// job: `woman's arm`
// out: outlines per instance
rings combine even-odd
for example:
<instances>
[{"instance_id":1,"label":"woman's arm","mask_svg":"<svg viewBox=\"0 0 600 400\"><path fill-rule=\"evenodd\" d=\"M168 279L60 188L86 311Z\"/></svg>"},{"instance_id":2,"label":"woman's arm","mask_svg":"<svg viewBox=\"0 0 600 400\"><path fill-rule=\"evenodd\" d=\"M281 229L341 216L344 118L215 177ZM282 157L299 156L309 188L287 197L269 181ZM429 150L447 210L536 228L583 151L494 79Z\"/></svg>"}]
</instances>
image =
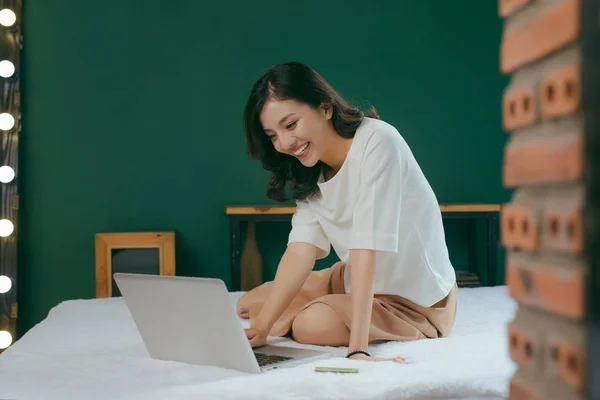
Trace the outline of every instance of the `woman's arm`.
<instances>
[{"instance_id":1,"label":"woman's arm","mask_svg":"<svg viewBox=\"0 0 600 400\"><path fill-rule=\"evenodd\" d=\"M354 351L361 350L368 353L369 335L374 295L374 288L376 265L376 252L373 250L359 249L350 249L351 275L351 294L352 308L350 337L348 350L348 354ZM400 363L407 363L402 357L390 357L392 358L367 356L360 353L350 357L353 359L357 359L373 361L392 361Z\"/></svg>"},{"instance_id":2,"label":"woman's arm","mask_svg":"<svg viewBox=\"0 0 600 400\"><path fill-rule=\"evenodd\" d=\"M312 244L298 242L289 244L278 266L275 277L272 284L272 289L259 314L251 323L251 328L247 331L247 335L253 347L265 344L268 334L277 320L283 313L300 290L314 266L317 258L317 248Z\"/></svg>"},{"instance_id":3,"label":"woman's arm","mask_svg":"<svg viewBox=\"0 0 600 400\"><path fill-rule=\"evenodd\" d=\"M375 268L376 256L375 250L356 250L352 249L350 253L351 277L351 295L352 307L350 337L348 353L358 350L368 351L369 328L371 323L371 318L374 293Z\"/></svg>"}]
</instances>

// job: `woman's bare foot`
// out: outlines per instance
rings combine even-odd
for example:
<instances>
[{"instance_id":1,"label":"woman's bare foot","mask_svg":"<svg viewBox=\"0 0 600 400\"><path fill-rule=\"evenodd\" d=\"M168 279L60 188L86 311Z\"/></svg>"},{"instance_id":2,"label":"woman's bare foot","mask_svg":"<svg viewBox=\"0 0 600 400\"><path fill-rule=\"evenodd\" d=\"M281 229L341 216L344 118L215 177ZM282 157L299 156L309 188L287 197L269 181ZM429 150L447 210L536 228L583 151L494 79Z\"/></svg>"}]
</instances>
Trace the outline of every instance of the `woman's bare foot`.
<instances>
[{"instance_id":1,"label":"woman's bare foot","mask_svg":"<svg viewBox=\"0 0 600 400\"><path fill-rule=\"evenodd\" d=\"M249 311L248 307L242 307L238 308L238 314L240 318L247 319L249 318Z\"/></svg>"}]
</instances>

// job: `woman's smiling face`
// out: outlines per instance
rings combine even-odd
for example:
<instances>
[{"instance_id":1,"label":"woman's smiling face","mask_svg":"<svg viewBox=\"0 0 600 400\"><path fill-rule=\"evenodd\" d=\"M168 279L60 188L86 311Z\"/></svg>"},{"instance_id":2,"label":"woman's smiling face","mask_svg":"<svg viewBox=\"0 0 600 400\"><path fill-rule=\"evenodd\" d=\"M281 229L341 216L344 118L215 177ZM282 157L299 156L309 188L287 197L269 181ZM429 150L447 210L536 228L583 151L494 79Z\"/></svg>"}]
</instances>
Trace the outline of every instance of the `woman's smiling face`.
<instances>
[{"instance_id":1,"label":"woman's smiling face","mask_svg":"<svg viewBox=\"0 0 600 400\"><path fill-rule=\"evenodd\" d=\"M317 109L294 100L269 100L263 108L260 117L261 123L265 132L269 137L277 151L297 158L304 166L309 167L316 165L325 151L325 139L331 116L330 107L322 106Z\"/></svg>"}]
</instances>

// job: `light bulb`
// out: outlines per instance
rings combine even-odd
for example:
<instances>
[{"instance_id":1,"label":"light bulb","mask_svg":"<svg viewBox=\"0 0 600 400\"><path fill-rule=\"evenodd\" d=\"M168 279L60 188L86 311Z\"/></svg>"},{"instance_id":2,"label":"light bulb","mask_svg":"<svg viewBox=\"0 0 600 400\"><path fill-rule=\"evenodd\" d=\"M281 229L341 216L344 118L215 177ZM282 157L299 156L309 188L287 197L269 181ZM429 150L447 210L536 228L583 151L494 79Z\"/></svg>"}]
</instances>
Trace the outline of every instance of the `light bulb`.
<instances>
[{"instance_id":1,"label":"light bulb","mask_svg":"<svg viewBox=\"0 0 600 400\"><path fill-rule=\"evenodd\" d=\"M4 9L0 10L0 24L6 27L9 27L13 25L16 21L16 15L12 10L8 9Z\"/></svg>"},{"instance_id":2,"label":"light bulb","mask_svg":"<svg viewBox=\"0 0 600 400\"><path fill-rule=\"evenodd\" d=\"M15 175L15 171L9 166L4 166L0 167L0 182L4 183L8 183L12 181L14 179Z\"/></svg>"},{"instance_id":3,"label":"light bulb","mask_svg":"<svg viewBox=\"0 0 600 400\"><path fill-rule=\"evenodd\" d=\"M0 331L0 349L5 349L9 347L12 343L13 337L12 339L12 335L7 331L4 330Z\"/></svg>"},{"instance_id":4,"label":"light bulb","mask_svg":"<svg viewBox=\"0 0 600 400\"><path fill-rule=\"evenodd\" d=\"M0 275L0 294L3 294L9 292L12 287L12 281L9 277L4 275Z\"/></svg>"},{"instance_id":5,"label":"light bulb","mask_svg":"<svg viewBox=\"0 0 600 400\"><path fill-rule=\"evenodd\" d=\"M14 230L14 226L12 222L6 219L0 219L0 237L6 237L10 235L11 235Z\"/></svg>"},{"instance_id":6,"label":"light bulb","mask_svg":"<svg viewBox=\"0 0 600 400\"><path fill-rule=\"evenodd\" d=\"M12 62L7 60L2 60L4 61L0 61L0 76L4 78L8 78L12 76L13 75L15 71L15 67L13 63Z\"/></svg>"},{"instance_id":7,"label":"light bulb","mask_svg":"<svg viewBox=\"0 0 600 400\"><path fill-rule=\"evenodd\" d=\"M6 131L7 131L13 128L15 123L14 117L11 114L7 113L4 113L0 114L0 129Z\"/></svg>"}]
</instances>

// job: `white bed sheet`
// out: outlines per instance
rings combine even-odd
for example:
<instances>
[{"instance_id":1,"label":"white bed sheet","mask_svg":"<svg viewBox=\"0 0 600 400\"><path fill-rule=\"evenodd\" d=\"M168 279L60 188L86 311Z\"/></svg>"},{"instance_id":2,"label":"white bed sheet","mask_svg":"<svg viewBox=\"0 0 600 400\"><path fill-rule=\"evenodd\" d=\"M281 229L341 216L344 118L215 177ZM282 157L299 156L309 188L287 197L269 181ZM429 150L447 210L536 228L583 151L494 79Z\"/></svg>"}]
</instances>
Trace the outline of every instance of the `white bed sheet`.
<instances>
[{"instance_id":1,"label":"white bed sheet","mask_svg":"<svg viewBox=\"0 0 600 400\"><path fill-rule=\"evenodd\" d=\"M499 398L508 395L508 382L515 369L508 355L506 325L513 317L517 305L506 294L506 286L490 288L460 288L458 295L458 310L455 328L449 338L401 343L388 343L371 346L375 355L405 357L410 364L376 363L343 359L346 348L320 348L340 357L255 375L245 374L230 370L150 359L122 298L65 301L51 310L47 318L30 330L17 342L0 356L0 399L42 399L46 400L85 399L170 399L174 400L193 399L378 399ZM346 375L313 372L315 365L359 367L360 373ZM312 348L285 339L277 345ZM231 293L232 306L241 293Z\"/></svg>"}]
</instances>

